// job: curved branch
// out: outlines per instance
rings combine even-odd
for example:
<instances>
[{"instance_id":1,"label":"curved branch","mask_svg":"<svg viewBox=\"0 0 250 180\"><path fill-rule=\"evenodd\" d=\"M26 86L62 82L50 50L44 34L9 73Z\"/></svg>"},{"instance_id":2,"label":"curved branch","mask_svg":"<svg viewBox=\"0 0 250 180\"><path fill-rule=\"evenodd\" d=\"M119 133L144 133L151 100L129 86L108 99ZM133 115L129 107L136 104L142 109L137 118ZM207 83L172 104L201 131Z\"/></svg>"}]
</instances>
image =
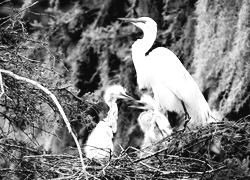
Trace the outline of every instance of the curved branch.
<instances>
[{"instance_id":1,"label":"curved branch","mask_svg":"<svg viewBox=\"0 0 250 180\"><path fill-rule=\"evenodd\" d=\"M88 179L85 165L83 161L82 153L81 148L77 140L77 138L73 132L70 125L69 121L66 116L62 107L57 99L53 93L52 93L46 88L37 82L33 80L17 75L10 71L6 70L0 69L0 80L1 80L1 73L4 73L18 80L24 81L29 83L37 87L43 91L50 96L56 105L67 127L75 142L76 143L80 158L82 166L82 168L85 174L85 178ZM0 81L1 82L1 87L2 93L0 94L4 93L4 90L2 86L2 82Z\"/></svg>"}]
</instances>

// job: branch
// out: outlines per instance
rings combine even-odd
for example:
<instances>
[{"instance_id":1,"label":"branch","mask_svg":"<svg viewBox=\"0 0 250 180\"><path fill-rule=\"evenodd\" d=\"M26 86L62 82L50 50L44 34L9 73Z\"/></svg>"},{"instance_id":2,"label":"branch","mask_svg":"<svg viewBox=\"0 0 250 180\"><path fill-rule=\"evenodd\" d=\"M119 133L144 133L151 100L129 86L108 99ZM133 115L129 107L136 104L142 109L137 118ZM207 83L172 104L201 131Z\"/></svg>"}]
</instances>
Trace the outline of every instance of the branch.
<instances>
[{"instance_id":1,"label":"branch","mask_svg":"<svg viewBox=\"0 0 250 180\"><path fill-rule=\"evenodd\" d=\"M1 88L0 99L4 93L4 89L2 79L2 75L0 71L0 90Z\"/></svg>"},{"instance_id":2,"label":"branch","mask_svg":"<svg viewBox=\"0 0 250 180\"><path fill-rule=\"evenodd\" d=\"M37 87L43 91L50 96L56 105L65 123L75 142L77 146L81 162L82 166L82 168L85 174L85 178L88 179L85 165L83 161L82 153L81 148L79 144L75 135L72 130L68 119L67 118L65 113L64 112L62 107L57 99L53 93L52 93L46 88L37 82L33 80L17 75L10 71L6 70L0 69L0 84L2 92L1 94L4 92L1 81L1 73L4 73L18 80L24 81L29 83Z\"/></svg>"}]
</instances>

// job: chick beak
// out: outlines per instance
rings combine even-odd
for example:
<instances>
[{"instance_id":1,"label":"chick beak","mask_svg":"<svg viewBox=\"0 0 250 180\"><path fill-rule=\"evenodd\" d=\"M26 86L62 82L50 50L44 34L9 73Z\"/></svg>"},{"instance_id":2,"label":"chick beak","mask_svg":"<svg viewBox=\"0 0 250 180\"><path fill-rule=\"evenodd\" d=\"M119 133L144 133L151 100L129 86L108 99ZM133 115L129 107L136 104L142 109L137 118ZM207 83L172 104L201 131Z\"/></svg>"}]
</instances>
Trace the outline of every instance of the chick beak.
<instances>
[{"instance_id":1,"label":"chick beak","mask_svg":"<svg viewBox=\"0 0 250 180\"><path fill-rule=\"evenodd\" d=\"M150 109L146 103L142 102L139 100L135 100L134 102L133 100L133 105L128 106L132 108L147 110Z\"/></svg>"}]
</instances>

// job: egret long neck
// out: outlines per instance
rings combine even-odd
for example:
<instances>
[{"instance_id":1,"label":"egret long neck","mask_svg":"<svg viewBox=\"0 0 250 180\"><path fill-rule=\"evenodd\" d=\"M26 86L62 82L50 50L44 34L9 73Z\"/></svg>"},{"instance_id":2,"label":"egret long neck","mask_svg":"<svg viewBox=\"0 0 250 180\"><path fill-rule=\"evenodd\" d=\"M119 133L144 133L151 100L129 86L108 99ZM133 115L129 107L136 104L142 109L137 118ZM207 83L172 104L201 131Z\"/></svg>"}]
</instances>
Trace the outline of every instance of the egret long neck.
<instances>
[{"instance_id":1,"label":"egret long neck","mask_svg":"<svg viewBox=\"0 0 250 180\"><path fill-rule=\"evenodd\" d=\"M136 69L138 69L142 64L145 59L146 53L152 46L156 38L157 30L151 30L149 31L144 31L144 35L142 39L138 39L137 42L136 40L132 46L132 58Z\"/></svg>"}]
</instances>

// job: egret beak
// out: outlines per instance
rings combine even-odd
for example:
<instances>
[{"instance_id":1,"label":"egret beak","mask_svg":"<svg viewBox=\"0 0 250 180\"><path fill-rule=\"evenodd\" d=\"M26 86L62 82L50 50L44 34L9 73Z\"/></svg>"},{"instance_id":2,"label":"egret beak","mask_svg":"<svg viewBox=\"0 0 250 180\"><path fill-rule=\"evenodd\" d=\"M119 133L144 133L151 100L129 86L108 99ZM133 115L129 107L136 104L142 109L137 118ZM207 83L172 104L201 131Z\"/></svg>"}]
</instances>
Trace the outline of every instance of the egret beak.
<instances>
[{"instance_id":1,"label":"egret beak","mask_svg":"<svg viewBox=\"0 0 250 180\"><path fill-rule=\"evenodd\" d=\"M117 18L120 20L127 22L133 23L137 23L141 22L142 23L146 23L146 21L144 20L139 19L135 18Z\"/></svg>"},{"instance_id":2,"label":"egret beak","mask_svg":"<svg viewBox=\"0 0 250 180\"><path fill-rule=\"evenodd\" d=\"M132 97L126 94L122 94L124 93L120 94L119 93L118 98L122 99L126 99L134 101L136 100Z\"/></svg>"},{"instance_id":3,"label":"egret beak","mask_svg":"<svg viewBox=\"0 0 250 180\"><path fill-rule=\"evenodd\" d=\"M133 103L135 104L130 106L129 107L133 108L146 110L153 109L153 108L146 103L142 102L139 100L135 100Z\"/></svg>"},{"instance_id":4,"label":"egret beak","mask_svg":"<svg viewBox=\"0 0 250 180\"><path fill-rule=\"evenodd\" d=\"M132 105L128 107L133 108L145 110L147 110L149 109L145 106L140 106Z\"/></svg>"}]
</instances>

